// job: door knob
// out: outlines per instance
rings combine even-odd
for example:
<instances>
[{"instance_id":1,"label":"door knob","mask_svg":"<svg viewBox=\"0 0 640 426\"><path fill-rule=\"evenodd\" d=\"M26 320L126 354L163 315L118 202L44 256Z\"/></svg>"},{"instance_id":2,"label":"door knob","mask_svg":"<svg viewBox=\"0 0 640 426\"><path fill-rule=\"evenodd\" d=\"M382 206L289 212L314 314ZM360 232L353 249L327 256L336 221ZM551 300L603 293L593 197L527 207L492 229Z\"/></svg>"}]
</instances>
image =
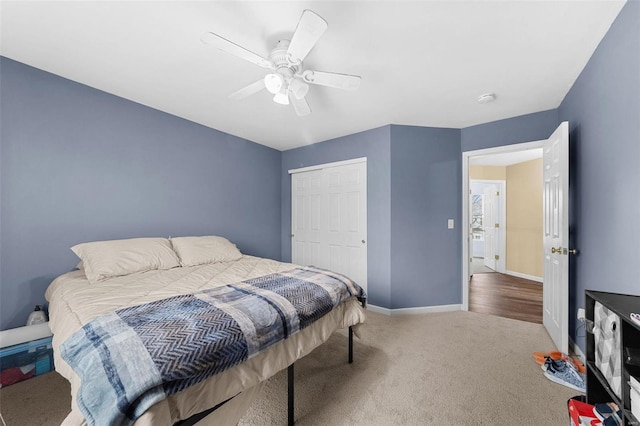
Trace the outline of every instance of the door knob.
<instances>
[{"instance_id":1,"label":"door knob","mask_svg":"<svg viewBox=\"0 0 640 426\"><path fill-rule=\"evenodd\" d=\"M361 241L363 245L364 243L365 245L366 241L364 239Z\"/></svg>"},{"instance_id":2,"label":"door knob","mask_svg":"<svg viewBox=\"0 0 640 426\"><path fill-rule=\"evenodd\" d=\"M554 254L561 254L562 252L562 248L560 247L557 248L553 247L551 249L551 253Z\"/></svg>"}]
</instances>

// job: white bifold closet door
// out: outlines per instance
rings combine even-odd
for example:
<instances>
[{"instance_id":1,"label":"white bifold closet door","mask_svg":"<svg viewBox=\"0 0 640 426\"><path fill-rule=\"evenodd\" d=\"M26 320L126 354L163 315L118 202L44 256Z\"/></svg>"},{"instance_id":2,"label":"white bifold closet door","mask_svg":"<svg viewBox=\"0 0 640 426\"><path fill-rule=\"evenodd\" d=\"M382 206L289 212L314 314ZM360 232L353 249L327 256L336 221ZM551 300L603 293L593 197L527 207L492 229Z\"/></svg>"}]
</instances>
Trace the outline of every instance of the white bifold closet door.
<instances>
[{"instance_id":1,"label":"white bifold closet door","mask_svg":"<svg viewBox=\"0 0 640 426\"><path fill-rule=\"evenodd\" d=\"M367 290L367 204L366 159L354 160L289 171L292 176L292 262L301 265L310 265L335 271L346 275Z\"/></svg>"}]
</instances>

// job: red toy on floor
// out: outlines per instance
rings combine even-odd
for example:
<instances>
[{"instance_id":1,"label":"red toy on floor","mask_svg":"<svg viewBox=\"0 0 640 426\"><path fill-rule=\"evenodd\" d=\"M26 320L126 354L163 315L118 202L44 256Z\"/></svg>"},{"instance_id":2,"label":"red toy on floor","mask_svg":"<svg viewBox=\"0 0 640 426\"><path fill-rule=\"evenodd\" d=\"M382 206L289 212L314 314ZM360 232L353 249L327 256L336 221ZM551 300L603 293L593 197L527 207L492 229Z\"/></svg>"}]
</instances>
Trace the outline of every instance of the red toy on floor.
<instances>
[{"instance_id":1,"label":"red toy on floor","mask_svg":"<svg viewBox=\"0 0 640 426\"><path fill-rule=\"evenodd\" d=\"M30 364L25 366L9 368L0 372L0 387L4 387L27 379L33 377L35 373L35 364Z\"/></svg>"}]
</instances>

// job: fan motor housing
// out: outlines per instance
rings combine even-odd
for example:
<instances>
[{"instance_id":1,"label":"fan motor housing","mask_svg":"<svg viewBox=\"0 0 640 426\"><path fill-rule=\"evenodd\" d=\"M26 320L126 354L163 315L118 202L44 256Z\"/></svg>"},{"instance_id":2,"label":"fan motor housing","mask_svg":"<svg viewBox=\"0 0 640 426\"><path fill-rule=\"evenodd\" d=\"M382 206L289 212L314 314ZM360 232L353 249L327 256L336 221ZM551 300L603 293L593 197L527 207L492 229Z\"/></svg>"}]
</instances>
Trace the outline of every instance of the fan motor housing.
<instances>
[{"instance_id":1,"label":"fan motor housing","mask_svg":"<svg viewBox=\"0 0 640 426\"><path fill-rule=\"evenodd\" d=\"M295 64L290 61L287 55L287 52L290 42L289 40L279 40L275 48L271 52L269 57L273 63L277 72L284 74L286 76L291 77L296 74L302 65L302 62L297 63ZM286 68L289 72L285 71Z\"/></svg>"}]
</instances>

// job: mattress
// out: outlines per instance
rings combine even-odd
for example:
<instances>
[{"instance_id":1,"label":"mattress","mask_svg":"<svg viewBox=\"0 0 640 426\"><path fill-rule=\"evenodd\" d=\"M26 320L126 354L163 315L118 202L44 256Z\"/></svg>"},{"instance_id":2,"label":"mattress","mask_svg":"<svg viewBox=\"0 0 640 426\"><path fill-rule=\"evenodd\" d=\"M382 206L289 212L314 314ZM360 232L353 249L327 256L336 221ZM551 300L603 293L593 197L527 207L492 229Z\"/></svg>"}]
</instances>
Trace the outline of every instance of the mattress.
<instances>
[{"instance_id":1,"label":"mattress","mask_svg":"<svg viewBox=\"0 0 640 426\"><path fill-rule=\"evenodd\" d=\"M55 370L71 382L72 410L63 425L81 425L86 422L75 404L75 396L80 385L80 379L61 357L58 348L68 338L85 324L95 317L124 307L142 304L182 294L186 294L292 269L297 265L246 255L236 261L151 271L118 277L90 286L82 270L71 271L56 278L47 289L45 296L49 303L50 325L53 335ZM221 410L226 415L224 423L236 423L242 413L247 407L262 382L313 350L328 339L335 330L357 325L365 321L365 312L356 299L343 303L307 328L243 363L199 383L156 404L136 421L135 425L169 425L203 411L243 392L245 396L234 403L238 408Z\"/></svg>"}]
</instances>

